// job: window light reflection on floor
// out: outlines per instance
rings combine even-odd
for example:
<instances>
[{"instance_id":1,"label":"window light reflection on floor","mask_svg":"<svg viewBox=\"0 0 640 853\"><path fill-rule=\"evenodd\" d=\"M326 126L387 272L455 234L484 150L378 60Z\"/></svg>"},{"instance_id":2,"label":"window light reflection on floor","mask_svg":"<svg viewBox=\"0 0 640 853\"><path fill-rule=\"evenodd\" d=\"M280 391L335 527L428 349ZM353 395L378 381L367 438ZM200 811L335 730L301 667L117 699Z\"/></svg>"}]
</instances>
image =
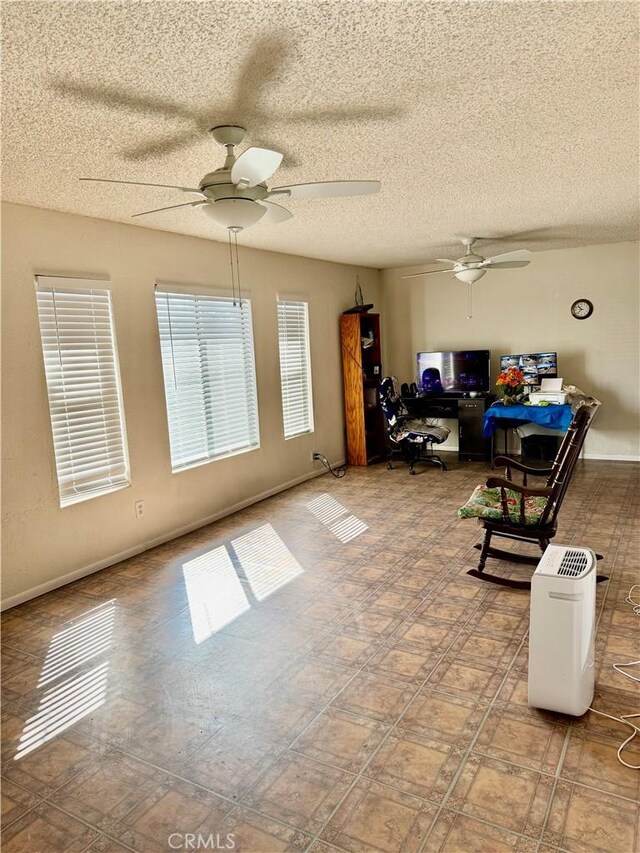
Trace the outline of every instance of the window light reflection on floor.
<instances>
[{"instance_id":1,"label":"window light reflection on floor","mask_svg":"<svg viewBox=\"0 0 640 853\"><path fill-rule=\"evenodd\" d=\"M26 721L14 760L18 760L48 741L52 739L102 705L105 702L109 662L105 661L87 672L67 678L45 692L35 715Z\"/></svg>"},{"instance_id":2,"label":"window light reflection on floor","mask_svg":"<svg viewBox=\"0 0 640 853\"><path fill-rule=\"evenodd\" d=\"M221 546L183 564L183 571L191 618L194 641L199 644L251 608L226 548Z\"/></svg>"},{"instance_id":3,"label":"window light reflection on floor","mask_svg":"<svg viewBox=\"0 0 640 853\"><path fill-rule=\"evenodd\" d=\"M107 651L111 643L115 610L115 601L109 601L83 615L80 619L76 620L53 637L48 648L42 672L37 686L42 687L82 665L91 659Z\"/></svg>"},{"instance_id":4,"label":"window light reflection on floor","mask_svg":"<svg viewBox=\"0 0 640 853\"><path fill-rule=\"evenodd\" d=\"M307 504L308 509L324 524L328 526L337 519L348 512L345 507L331 496L325 493L318 496Z\"/></svg>"},{"instance_id":5,"label":"window light reflection on floor","mask_svg":"<svg viewBox=\"0 0 640 853\"><path fill-rule=\"evenodd\" d=\"M307 504L308 509L343 543L349 542L367 530L368 526L354 515L348 514L348 510L334 498L325 493L319 496Z\"/></svg>"},{"instance_id":6,"label":"window light reflection on floor","mask_svg":"<svg viewBox=\"0 0 640 853\"><path fill-rule=\"evenodd\" d=\"M355 538L368 529L368 526L354 515L350 515L335 522L329 526L330 531L342 542L345 543Z\"/></svg>"},{"instance_id":7,"label":"window light reflection on floor","mask_svg":"<svg viewBox=\"0 0 640 853\"><path fill-rule=\"evenodd\" d=\"M83 672L72 672L84 666L88 661L106 652L111 644L116 608L116 600L112 599L88 611L78 618L68 622L51 640L38 684L39 688L49 685L43 694L35 714L25 722L14 760L18 760L61 733L103 704L106 697L108 669L108 661L104 661Z\"/></svg>"},{"instance_id":8,"label":"window light reflection on floor","mask_svg":"<svg viewBox=\"0 0 640 853\"><path fill-rule=\"evenodd\" d=\"M265 524L232 541L232 545L255 598L261 601L292 580L303 573L303 568L288 549L271 524Z\"/></svg>"}]
</instances>

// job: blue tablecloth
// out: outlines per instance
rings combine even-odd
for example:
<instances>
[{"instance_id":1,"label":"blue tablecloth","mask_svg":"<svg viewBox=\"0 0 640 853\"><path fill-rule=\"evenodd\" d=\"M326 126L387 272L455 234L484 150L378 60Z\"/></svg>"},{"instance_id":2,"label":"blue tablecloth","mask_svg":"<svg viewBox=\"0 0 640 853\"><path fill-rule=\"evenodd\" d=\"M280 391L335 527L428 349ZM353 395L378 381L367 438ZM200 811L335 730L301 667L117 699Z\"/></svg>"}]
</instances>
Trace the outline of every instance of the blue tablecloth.
<instances>
[{"instance_id":1,"label":"blue tablecloth","mask_svg":"<svg viewBox=\"0 0 640 853\"><path fill-rule=\"evenodd\" d=\"M528 406L520 404L506 406L498 401L485 411L483 422L483 436L488 437L492 436L495 420L505 418L511 420L519 420L523 422L531 422L562 431L566 431L572 421L571 405Z\"/></svg>"}]
</instances>

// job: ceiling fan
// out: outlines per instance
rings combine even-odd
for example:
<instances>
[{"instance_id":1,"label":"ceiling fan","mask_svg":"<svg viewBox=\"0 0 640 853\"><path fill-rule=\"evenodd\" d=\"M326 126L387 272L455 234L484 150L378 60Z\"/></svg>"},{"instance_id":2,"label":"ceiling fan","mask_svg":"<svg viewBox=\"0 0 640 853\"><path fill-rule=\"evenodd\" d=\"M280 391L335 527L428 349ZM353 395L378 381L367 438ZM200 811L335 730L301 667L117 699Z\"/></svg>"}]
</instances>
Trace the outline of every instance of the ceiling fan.
<instances>
[{"instance_id":1,"label":"ceiling fan","mask_svg":"<svg viewBox=\"0 0 640 853\"><path fill-rule=\"evenodd\" d=\"M405 279L438 273L453 272L455 278L465 283L472 284L484 276L488 269L512 269L527 266L530 262L531 252L527 250L518 250L505 253L489 258L473 253L472 248L478 238L462 238L462 243L466 250L465 255L457 260L438 258L436 262L453 264L452 268L437 270L429 270L413 274L401 276Z\"/></svg>"},{"instance_id":2,"label":"ceiling fan","mask_svg":"<svg viewBox=\"0 0 640 853\"><path fill-rule=\"evenodd\" d=\"M472 319L472 294L471 285L481 279L489 269L512 269L527 266L530 262L531 252L527 250L517 250L486 258L473 252L472 247L479 238L465 237L461 241L466 250L464 256L457 260L438 258L436 262L453 264L448 269L430 270L402 276L403 279L407 279L431 274L453 272L454 277L463 282L468 284L468 319Z\"/></svg>"},{"instance_id":3,"label":"ceiling fan","mask_svg":"<svg viewBox=\"0 0 640 853\"><path fill-rule=\"evenodd\" d=\"M205 175L196 187L96 178L79 178L83 181L88 181L170 188L201 196L197 200L137 213L133 217L144 216L166 210L185 207L200 208L217 224L236 233L261 221L272 225L291 219L293 213L270 199L309 199L372 194L379 191L381 184L378 180L328 181L280 186L269 190L265 182L279 167L283 157L281 153L261 147L250 147L236 158L235 147L242 142L246 133L245 128L234 125L220 125L210 130L215 140L226 148L227 156L223 166Z\"/></svg>"}]
</instances>

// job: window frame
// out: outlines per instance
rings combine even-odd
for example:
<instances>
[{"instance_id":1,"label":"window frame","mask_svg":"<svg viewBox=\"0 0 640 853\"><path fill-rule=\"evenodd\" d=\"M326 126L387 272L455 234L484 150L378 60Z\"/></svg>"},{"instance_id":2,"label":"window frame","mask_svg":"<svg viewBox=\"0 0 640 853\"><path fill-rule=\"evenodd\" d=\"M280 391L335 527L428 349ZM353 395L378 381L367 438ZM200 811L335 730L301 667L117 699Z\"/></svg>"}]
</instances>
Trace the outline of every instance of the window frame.
<instances>
[{"instance_id":1,"label":"window frame","mask_svg":"<svg viewBox=\"0 0 640 853\"><path fill-rule=\"evenodd\" d=\"M243 342L243 363L246 370L246 359L250 359L250 376L254 399L247 402L248 409L254 409L255 442L245 446L212 454L183 463L175 463L171 440L172 431L168 392L169 372L165 373L165 357L163 353L163 344L167 339L163 337L160 321L159 306L159 297L164 296L169 306L169 297L173 296L183 299L190 299L197 303L200 299L232 303L233 299L225 290L194 285L157 283L155 284L154 297L159 344L167 429L169 440L170 473L176 474L206 465L214 462L260 449L261 441L255 346L255 340L251 299L244 294L242 300L242 308L236 306L235 310L249 310L249 327L251 350L249 354L245 352ZM205 414L205 433L210 430L212 422ZM175 366L175 353L172 353L170 367L172 373ZM198 348L202 346L201 338L198 338ZM203 375L201 368L200 376L201 382Z\"/></svg>"},{"instance_id":2,"label":"window frame","mask_svg":"<svg viewBox=\"0 0 640 853\"><path fill-rule=\"evenodd\" d=\"M279 368L280 378L282 423L284 440L288 441L302 436L314 434L315 430L315 415L313 393L313 382L311 358L311 340L309 308L308 299L297 296L285 294L278 294L276 304ZM303 306L304 318L304 336L305 368L308 406L307 411L308 428L287 434L286 425L285 402L285 391L283 371L281 327L280 322L281 317L280 310L280 305L298 305Z\"/></svg>"},{"instance_id":3,"label":"window frame","mask_svg":"<svg viewBox=\"0 0 640 853\"><path fill-rule=\"evenodd\" d=\"M38 335L42 360L50 427L51 443L59 504L61 509L110 494L131 487L132 480L123 391L111 283L108 279L47 275L36 274L34 278ZM106 297L109 317L109 331L116 400L122 456L123 471L120 480L100 488L90 489L73 494L65 493L61 479L61 462L57 445L51 394L53 387L48 370L41 314L40 293L52 293L55 313L55 293L70 295L77 291L85 295L90 291L96 291ZM59 350L59 335L55 335Z\"/></svg>"}]
</instances>

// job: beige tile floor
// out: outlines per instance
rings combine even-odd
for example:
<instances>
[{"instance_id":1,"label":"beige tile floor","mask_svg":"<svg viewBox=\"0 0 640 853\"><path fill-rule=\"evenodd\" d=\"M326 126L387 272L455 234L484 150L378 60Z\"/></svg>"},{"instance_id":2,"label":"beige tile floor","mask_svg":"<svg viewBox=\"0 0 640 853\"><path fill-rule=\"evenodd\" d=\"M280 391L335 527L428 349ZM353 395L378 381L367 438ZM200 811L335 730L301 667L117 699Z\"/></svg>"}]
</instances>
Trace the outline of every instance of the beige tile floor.
<instances>
[{"instance_id":1,"label":"beige tile floor","mask_svg":"<svg viewBox=\"0 0 640 853\"><path fill-rule=\"evenodd\" d=\"M401 468L351 469L343 480L321 477L210 526L9 611L3 616L3 812L5 853L189 849L181 833L202 834L223 846L233 833L236 851L435 851L631 853L638 850L640 774L616 762L616 749L627 730L592 713L577 721L526 707L528 593L492 586L465 575L477 560L478 525L456 519L456 508L485 476L483 465L454 463L446 474L432 467L414 478ZM564 507L559 542L588 545L605 554L610 581L599 586L598 683L595 707L617 714L640 711L639 685L614 672L611 663L638 655L637 618L623 599L638 576L638 465L589 461L579 465Z\"/></svg>"}]
</instances>

